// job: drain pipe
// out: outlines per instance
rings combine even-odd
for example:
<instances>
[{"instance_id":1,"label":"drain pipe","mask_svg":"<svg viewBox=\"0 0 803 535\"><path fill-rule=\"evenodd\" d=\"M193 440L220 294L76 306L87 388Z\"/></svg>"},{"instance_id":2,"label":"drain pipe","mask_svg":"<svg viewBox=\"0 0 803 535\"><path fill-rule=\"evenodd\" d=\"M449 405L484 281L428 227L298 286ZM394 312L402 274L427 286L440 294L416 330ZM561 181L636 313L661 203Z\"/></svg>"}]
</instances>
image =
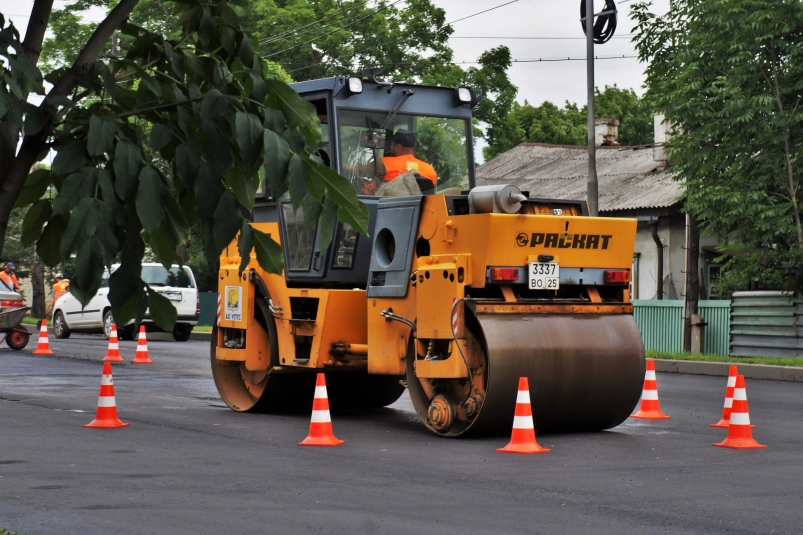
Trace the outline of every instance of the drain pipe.
<instances>
[{"instance_id":1,"label":"drain pipe","mask_svg":"<svg viewBox=\"0 0 803 535\"><path fill-rule=\"evenodd\" d=\"M656 293L656 300L663 300L663 244L658 235L658 226L659 222L657 218L651 222L652 230L652 237L657 247L657 270Z\"/></svg>"}]
</instances>

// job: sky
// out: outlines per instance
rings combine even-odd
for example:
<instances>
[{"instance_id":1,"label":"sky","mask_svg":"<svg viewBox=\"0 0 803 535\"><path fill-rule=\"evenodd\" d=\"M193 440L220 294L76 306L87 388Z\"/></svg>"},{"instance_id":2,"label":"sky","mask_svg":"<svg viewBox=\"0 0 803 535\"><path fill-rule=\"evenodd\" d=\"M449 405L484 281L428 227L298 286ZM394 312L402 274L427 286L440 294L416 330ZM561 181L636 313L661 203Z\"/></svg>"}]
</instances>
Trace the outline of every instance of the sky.
<instances>
[{"instance_id":1,"label":"sky","mask_svg":"<svg viewBox=\"0 0 803 535\"><path fill-rule=\"evenodd\" d=\"M579 19L579 0L518 0L507 5L453 24L454 32L450 41L456 61L475 61L485 50L502 45L508 46L514 59L570 57L585 57L585 39ZM584 106L586 100L586 61L536 62L513 64L509 72L510 80L519 88L517 101L538 105L547 100L561 106L567 100ZM595 80L597 88L615 84L622 88L634 89L639 95L643 94L644 66L636 58L597 60L595 66ZM595 46L595 56L635 56L635 49L628 36L635 25L629 15L630 0L619 5L619 18L616 35L607 43ZM446 11L446 21L451 22L505 3L511 0L433 0L434 4ZM0 12L8 15L23 34L33 0L0 0ZM653 0L653 12L660 15L668 10L669 0ZM543 40L509 39L512 37L571 37L577 39ZM100 10L92 10L90 17L99 21L103 14ZM600 11L603 4L602 0L595 0L595 10ZM56 0L55 7L62 7L65 0ZM474 37L492 37L488 39L474 39Z\"/></svg>"}]
</instances>

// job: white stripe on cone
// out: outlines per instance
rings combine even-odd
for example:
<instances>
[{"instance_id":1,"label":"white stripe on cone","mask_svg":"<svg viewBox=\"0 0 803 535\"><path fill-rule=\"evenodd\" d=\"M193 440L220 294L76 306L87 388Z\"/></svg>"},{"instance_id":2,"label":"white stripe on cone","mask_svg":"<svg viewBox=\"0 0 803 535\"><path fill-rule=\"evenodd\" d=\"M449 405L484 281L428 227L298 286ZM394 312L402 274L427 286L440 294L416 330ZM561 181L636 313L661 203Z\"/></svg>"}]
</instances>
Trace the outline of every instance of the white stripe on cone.
<instances>
[{"instance_id":1,"label":"white stripe on cone","mask_svg":"<svg viewBox=\"0 0 803 535\"><path fill-rule=\"evenodd\" d=\"M98 407L116 407L115 398L114 396L99 396L98 403Z\"/></svg>"},{"instance_id":2,"label":"white stripe on cone","mask_svg":"<svg viewBox=\"0 0 803 535\"><path fill-rule=\"evenodd\" d=\"M732 413L730 419L730 425L740 425L749 426L750 422L749 413Z\"/></svg>"},{"instance_id":3,"label":"white stripe on cone","mask_svg":"<svg viewBox=\"0 0 803 535\"><path fill-rule=\"evenodd\" d=\"M119 349L119 347L118 343L114 342L110 342L108 348L109 349Z\"/></svg>"},{"instance_id":4,"label":"white stripe on cone","mask_svg":"<svg viewBox=\"0 0 803 535\"><path fill-rule=\"evenodd\" d=\"M113 385L113 380L112 375L102 375L101 386L107 385Z\"/></svg>"},{"instance_id":5,"label":"white stripe on cone","mask_svg":"<svg viewBox=\"0 0 803 535\"><path fill-rule=\"evenodd\" d=\"M324 411L314 410L312 411L311 422L314 423L326 423L331 422L329 411L324 410Z\"/></svg>"},{"instance_id":6,"label":"white stripe on cone","mask_svg":"<svg viewBox=\"0 0 803 535\"><path fill-rule=\"evenodd\" d=\"M732 408L733 400L733 398L726 398L725 400L724 407L727 408Z\"/></svg>"},{"instance_id":7,"label":"white stripe on cone","mask_svg":"<svg viewBox=\"0 0 803 535\"><path fill-rule=\"evenodd\" d=\"M656 402L659 398L658 397L657 390L643 390L643 394L642 399L647 400L656 400Z\"/></svg>"},{"instance_id":8,"label":"white stripe on cone","mask_svg":"<svg viewBox=\"0 0 803 535\"><path fill-rule=\"evenodd\" d=\"M745 389L736 389L734 393L734 395L733 399L736 400L745 401L747 400L746 393Z\"/></svg>"},{"instance_id":9,"label":"white stripe on cone","mask_svg":"<svg viewBox=\"0 0 803 535\"><path fill-rule=\"evenodd\" d=\"M530 403L530 395L529 391L523 390L519 390L517 396L516 404Z\"/></svg>"},{"instance_id":10,"label":"white stripe on cone","mask_svg":"<svg viewBox=\"0 0 803 535\"><path fill-rule=\"evenodd\" d=\"M534 429L534 424L532 416L514 416L513 427L515 429Z\"/></svg>"},{"instance_id":11,"label":"white stripe on cone","mask_svg":"<svg viewBox=\"0 0 803 535\"><path fill-rule=\"evenodd\" d=\"M727 383L727 387L735 387L736 383L736 377L734 376L729 376L728 379Z\"/></svg>"},{"instance_id":12,"label":"white stripe on cone","mask_svg":"<svg viewBox=\"0 0 803 535\"><path fill-rule=\"evenodd\" d=\"M655 381L656 379L656 374L654 370L647 370L645 374L645 380L651 380Z\"/></svg>"},{"instance_id":13,"label":"white stripe on cone","mask_svg":"<svg viewBox=\"0 0 803 535\"><path fill-rule=\"evenodd\" d=\"M319 399L325 399L327 398L327 394L326 387L324 386L316 386L314 396L314 398Z\"/></svg>"}]
</instances>

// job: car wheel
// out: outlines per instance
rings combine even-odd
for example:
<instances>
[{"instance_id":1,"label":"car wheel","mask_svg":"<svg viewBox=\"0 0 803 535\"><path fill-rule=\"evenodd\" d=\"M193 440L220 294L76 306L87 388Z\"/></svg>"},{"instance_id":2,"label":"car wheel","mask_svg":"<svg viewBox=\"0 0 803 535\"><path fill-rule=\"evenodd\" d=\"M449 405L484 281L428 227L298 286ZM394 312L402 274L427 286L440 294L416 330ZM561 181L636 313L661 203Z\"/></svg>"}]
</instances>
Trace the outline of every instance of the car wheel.
<instances>
[{"instance_id":1,"label":"car wheel","mask_svg":"<svg viewBox=\"0 0 803 535\"><path fill-rule=\"evenodd\" d=\"M130 325L119 328L118 331L119 339L121 340L130 341L135 339L135 333L133 325Z\"/></svg>"},{"instance_id":2,"label":"car wheel","mask_svg":"<svg viewBox=\"0 0 803 535\"><path fill-rule=\"evenodd\" d=\"M53 321L53 327L56 338L61 339L65 339L70 337L71 332L67 325L62 312L58 311L55 315Z\"/></svg>"},{"instance_id":3,"label":"car wheel","mask_svg":"<svg viewBox=\"0 0 803 535\"><path fill-rule=\"evenodd\" d=\"M104 314L103 319L103 331L105 339L109 339L111 335L112 325L114 324L114 320L110 311L111 310L107 310Z\"/></svg>"},{"instance_id":4,"label":"car wheel","mask_svg":"<svg viewBox=\"0 0 803 535\"><path fill-rule=\"evenodd\" d=\"M20 331L14 330L6 337L6 342L10 348L17 350L22 350L28 343L30 336L29 334Z\"/></svg>"},{"instance_id":5,"label":"car wheel","mask_svg":"<svg viewBox=\"0 0 803 535\"><path fill-rule=\"evenodd\" d=\"M183 342L188 341L190 337L192 332L192 326L184 324L175 324L174 328L172 333L175 341Z\"/></svg>"}]
</instances>

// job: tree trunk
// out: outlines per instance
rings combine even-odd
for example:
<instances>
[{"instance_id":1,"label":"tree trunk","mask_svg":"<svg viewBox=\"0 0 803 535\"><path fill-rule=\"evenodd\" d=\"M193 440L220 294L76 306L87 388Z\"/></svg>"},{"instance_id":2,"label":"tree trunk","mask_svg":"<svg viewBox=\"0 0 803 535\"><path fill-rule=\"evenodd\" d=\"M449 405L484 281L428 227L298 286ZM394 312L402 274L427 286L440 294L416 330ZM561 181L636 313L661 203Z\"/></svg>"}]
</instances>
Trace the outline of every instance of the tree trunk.
<instances>
[{"instance_id":1,"label":"tree trunk","mask_svg":"<svg viewBox=\"0 0 803 535\"><path fill-rule=\"evenodd\" d=\"M699 272L699 238L700 234L697 220L694 216L686 214L686 251L685 274L684 318L683 341L683 351L687 352L691 352L691 342L692 338L691 327L692 315L697 314L700 289Z\"/></svg>"},{"instance_id":2,"label":"tree trunk","mask_svg":"<svg viewBox=\"0 0 803 535\"><path fill-rule=\"evenodd\" d=\"M44 272L44 265L38 254L34 252L33 267L31 273L32 295L32 306L31 315L37 318L45 318L46 302Z\"/></svg>"}]
</instances>

